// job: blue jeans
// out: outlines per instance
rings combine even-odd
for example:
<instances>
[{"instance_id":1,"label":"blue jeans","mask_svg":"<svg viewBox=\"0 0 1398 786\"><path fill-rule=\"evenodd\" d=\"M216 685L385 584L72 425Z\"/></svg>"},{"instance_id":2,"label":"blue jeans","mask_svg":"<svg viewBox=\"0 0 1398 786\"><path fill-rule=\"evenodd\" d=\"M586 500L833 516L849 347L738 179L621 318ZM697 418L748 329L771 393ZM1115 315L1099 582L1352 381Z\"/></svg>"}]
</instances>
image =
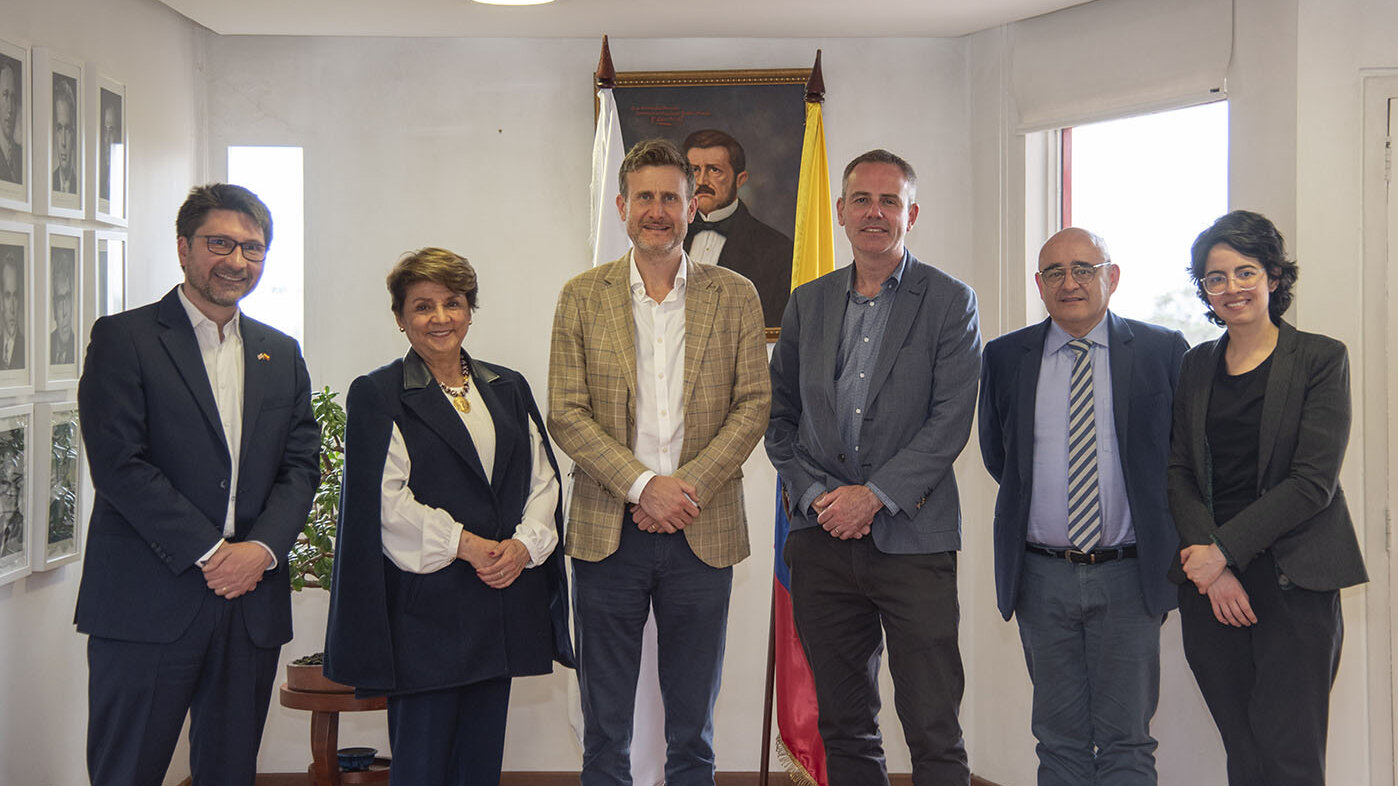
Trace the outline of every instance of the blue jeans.
<instances>
[{"instance_id":1,"label":"blue jeans","mask_svg":"<svg viewBox=\"0 0 1398 786\"><path fill-rule=\"evenodd\" d=\"M715 774L712 715L720 684L733 569L716 569L695 557L683 534L646 533L638 529L628 513L624 519L619 547L612 555L598 562L573 561L578 673L584 722L583 786L630 785L630 746L644 625L653 607L657 631L659 683L665 712L666 786L713 786Z\"/></svg>"},{"instance_id":2,"label":"blue jeans","mask_svg":"<svg viewBox=\"0 0 1398 786\"><path fill-rule=\"evenodd\" d=\"M1159 640L1162 617L1147 613L1140 588L1138 559L1130 558L1093 565L1078 565L1044 555L1027 553L1015 613L1033 687L1032 730L1038 741L1038 786L1156 784L1154 752L1158 744L1148 730L1159 699Z\"/></svg>"}]
</instances>

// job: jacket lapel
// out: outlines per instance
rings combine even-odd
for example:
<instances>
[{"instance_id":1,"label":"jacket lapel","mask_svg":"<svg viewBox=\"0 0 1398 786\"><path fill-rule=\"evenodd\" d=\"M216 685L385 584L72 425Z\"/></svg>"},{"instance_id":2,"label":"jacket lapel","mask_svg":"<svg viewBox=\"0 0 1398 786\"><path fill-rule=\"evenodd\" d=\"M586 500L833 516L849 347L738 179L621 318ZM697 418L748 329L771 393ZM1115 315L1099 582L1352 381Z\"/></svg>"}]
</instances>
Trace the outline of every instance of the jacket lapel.
<instances>
[{"instance_id":1,"label":"jacket lapel","mask_svg":"<svg viewBox=\"0 0 1398 786\"><path fill-rule=\"evenodd\" d=\"M629 252L620 259L612 263L612 269L606 274L601 294L600 318L605 320L606 332L613 354L621 365L629 393L628 399L633 419L637 385L635 331L629 275L632 263Z\"/></svg>"},{"instance_id":2,"label":"jacket lapel","mask_svg":"<svg viewBox=\"0 0 1398 786\"><path fill-rule=\"evenodd\" d=\"M1118 458L1124 469L1129 456L1128 445L1130 436L1129 415L1130 397L1134 358L1134 333L1125 321L1109 311L1107 315L1108 323L1108 347L1113 395L1113 416L1118 446Z\"/></svg>"},{"instance_id":3,"label":"jacket lapel","mask_svg":"<svg viewBox=\"0 0 1398 786\"><path fill-rule=\"evenodd\" d=\"M1021 347L1020 366L1017 377L1017 410L1015 439L1020 448L1015 458L1019 463L1019 476L1025 489L1032 489L1033 465L1034 427L1037 397L1037 385L1042 366L1044 345L1050 322L1046 319L1027 334Z\"/></svg>"},{"instance_id":4,"label":"jacket lapel","mask_svg":"<svg viewBox=\"0 0 1398 786\"><path fill-rule=\"evenodd\" d=\"M886 380L911 327L921 309L928 287L926 270L910 253L906 253L906 263L901 281L895 292L884 334L870 381L866 403L876 400L881 386Z\"/></svg>"},{"instance_id":5,"label":"jacket lapel","mask_svg":"<svg viewBox=\"0 0 1398 786\"><path fill-rule=\"evenodd\" d=\"M1279 325L1279 333L1265 391L1259 429L1259 445L1257 481L1259 490L1263 485L1278 436L1278 428L1292 391L1297 339L1295 328L1282 321Z\"/></svg>"},{"instance_id":6,"label":"jacket lapel","mask_svg":"<svg viewBox=\"0 0 1398 786\"><path fill-rule=\"evenodd\" d=\"M842 269L840 274L821 279L817 312L822 327L819 356L816 360L820 365L817 379L821 380L821 386L831 413L835 411L836 402L835 381L835 370L843 326L844 314L848 300L847 291L854 268L850 266ZM831 418L815 417L814 422L838 422Z\"/></svg>"},{"instance_id":7,"label":"jacket lapel","mask_svg":"<svg viewBox=\"0 0 1398 786\"><path fill-rule=\"evenodd\" d=\"M177 288L172 290L161 300L158 310L158 320L163 328L160 339L171 359L174 366L195 399L209 426L226 446L223 429L208 376L193 328L177 293Z\"/></svg>"},{"instance_id":8,"label":"jacket lapel","mask_svg":"<svg viewBox=\"0 0 1398 786\"><path fill-rule=\"evenodd\" d=\"M720 297L708 270L703 270L700 265L688 263L685 298L685 347L683 376L682 411L688 411L689 403L698 384L701 366L716 318ZM634 361L632 367L634 373Z\"/></svg>"},{"instance_id":9,"label":"jacket lapel","mask_svg":"<svg viewBox=\"0 0 1398 786\"><path fill-rule=\"evenodd\" d=\"M500 483L507 469L517 441L520 437L518 424L512 413L506 410L506 393L511 383L493 371L468 356L472 377L491 417L495 432L495 443L493 469L490 481L493 491L500 492Z\"/></svg>"},{"instance_id":10,"label":"jacket lapel","mask_svg":"<svg viewBox=\"0 0 1398 786\"><path fill-rule=\"evenodd\" d=\"M265 392L269 385L272 368L271 358L266 352L268 337L262 325L240 315L240 328L243 341L244 361L244 385L240 453L240 457L248 455L247 447L260 411Z\"/></svg>"}]
</instances>

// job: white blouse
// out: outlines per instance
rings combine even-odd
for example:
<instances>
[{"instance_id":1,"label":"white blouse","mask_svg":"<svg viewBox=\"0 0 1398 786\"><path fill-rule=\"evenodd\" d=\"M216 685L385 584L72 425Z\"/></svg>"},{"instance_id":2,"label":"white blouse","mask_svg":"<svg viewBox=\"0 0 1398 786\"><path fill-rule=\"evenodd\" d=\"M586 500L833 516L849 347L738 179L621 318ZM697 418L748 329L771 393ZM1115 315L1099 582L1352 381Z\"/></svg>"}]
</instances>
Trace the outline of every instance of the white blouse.
<instances>
[{"instance_id":1,"label":"white blouse","mask_svg":"<svg viewBox=\"0 0 1398 786\"><path fill-rule=\"evenodd\" d=\"M414 573L430 573L442 569L457 559L457 549L464 527L444 510L419 503L407 485L411 472L411 464L401 432L394 423L382 477L381 497L382 541L384 554L401 570ZM557 544L554 514L559 496L559 483L547 458L541 435L531 419L528 423L532 463L530 490L521 519L512 536L524 545L530 556L527 569L541 564L550 556ZM472 386L466 396L471 411L459 414L468 431L487 477L493 474L496 436L492 418L476 387Z\"/></svg>"}]
</instances>

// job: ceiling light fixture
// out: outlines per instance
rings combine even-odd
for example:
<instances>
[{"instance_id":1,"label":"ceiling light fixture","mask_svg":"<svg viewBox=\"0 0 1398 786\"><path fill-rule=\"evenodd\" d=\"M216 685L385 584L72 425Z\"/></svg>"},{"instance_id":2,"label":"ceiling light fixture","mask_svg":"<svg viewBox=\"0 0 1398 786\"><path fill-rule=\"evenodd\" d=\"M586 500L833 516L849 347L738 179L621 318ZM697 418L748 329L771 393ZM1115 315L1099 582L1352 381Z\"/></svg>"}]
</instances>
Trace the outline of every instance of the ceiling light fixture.
<instances>
[{"instance_id":1,"label":"ceiling light fixture","mask_svg":"<svg viewBox=\"0 0 1398 786\"><path fill-rule=\"evenodd\" d=\"M508 6L524 6L548 4L554 2L554 0L472 0L478 4Z\"/></svg>"}]
</instances>

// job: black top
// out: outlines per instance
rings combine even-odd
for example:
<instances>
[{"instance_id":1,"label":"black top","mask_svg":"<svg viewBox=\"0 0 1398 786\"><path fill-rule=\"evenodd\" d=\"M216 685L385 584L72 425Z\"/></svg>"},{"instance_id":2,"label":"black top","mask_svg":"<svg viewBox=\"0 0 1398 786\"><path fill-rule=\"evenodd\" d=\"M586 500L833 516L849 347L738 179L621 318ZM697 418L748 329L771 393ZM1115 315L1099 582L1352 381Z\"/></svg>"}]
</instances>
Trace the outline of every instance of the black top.
<instances>
[{"instance_id":1,"label":"black top","mask_svg":"<svg viewBox=\"0 0 1398 786\"><path fill-rule=\"evenodd\" d=\"M1228 375L1225 361L1218 364L1207 411L1206 430L1212 461L1213 514L1216 526L1226 523L1258 498L1258 446L1263 402L1272 365L1272 355L1250 371L1237 375Z\"/></svg>"}]
</instances>

